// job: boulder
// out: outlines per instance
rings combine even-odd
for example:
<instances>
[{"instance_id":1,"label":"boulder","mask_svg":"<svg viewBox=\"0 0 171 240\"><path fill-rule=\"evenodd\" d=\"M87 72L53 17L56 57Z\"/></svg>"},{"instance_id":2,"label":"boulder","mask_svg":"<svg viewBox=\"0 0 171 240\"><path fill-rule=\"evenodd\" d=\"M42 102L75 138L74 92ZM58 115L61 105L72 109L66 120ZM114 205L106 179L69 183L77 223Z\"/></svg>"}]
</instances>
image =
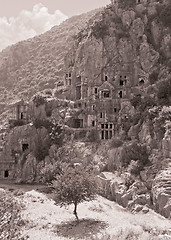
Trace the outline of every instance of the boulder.
<instances>
[{"instance_id":1,"label":"boulder","mask_svg":"<svg viewBox=\"0 0 171 240\"><path fill-rule=\"evenodd\" d=\"M133 208L133 212L140 212L143 208L143 206L141 205L137 205L139 204L135 205L134 210Z\"/></svg>"},{"instance_id":2,"label":"boulder","mask_svg":"<svg viewBox=\"0 0 171 240\"><path fill-rule=\"evenodd\" d=\"M169 167L165 169L160 171L156 176L153 183L152 188L153 202L155 210L158 212L162 215L168 218L171 218L171 211L170 213L171 205L171 167Z\"/></svg>"},{"instance_id":3,"label":"boulder","mask_svg":"<svg viewBox=\"0 0 171 240\"><path fill-rule=\"evenodd\" d=\"M132 195L136 195L148 193L146 192L148 191L147 188L143 182L137 180L137 181L134 182L130 187L128 191L133 193L132 194Z\"/></svg>"},{"instance_id":4,"label":"boulder","mask_svg":"<svg viewBox=\"0 0 171 240\"><path fill-rule=\"evenodd\" d=\"M149 208L146 206L144 206L142 210L142 212L146 214L147 213L149 212Z\"/></svg>"},{"instance_id":5,"label":"boulder","mask_svg":"<svg viewBox=\"0 0 171 240\"><path fill-rule=\"evenodd\" d=\"M129 188L125 185L125 180L123 176L121 174L119 177L118 173L104 172L102 172L97 178L97 182L99 187L101 191L101 194L111 200L113 200L124 207L127 207L132 210L134 209L136 205L141 205L142 207L146 205L151 206L151 197L145 185L141 181L137 181L132 184Z\"/></svg>"}]
</instances>

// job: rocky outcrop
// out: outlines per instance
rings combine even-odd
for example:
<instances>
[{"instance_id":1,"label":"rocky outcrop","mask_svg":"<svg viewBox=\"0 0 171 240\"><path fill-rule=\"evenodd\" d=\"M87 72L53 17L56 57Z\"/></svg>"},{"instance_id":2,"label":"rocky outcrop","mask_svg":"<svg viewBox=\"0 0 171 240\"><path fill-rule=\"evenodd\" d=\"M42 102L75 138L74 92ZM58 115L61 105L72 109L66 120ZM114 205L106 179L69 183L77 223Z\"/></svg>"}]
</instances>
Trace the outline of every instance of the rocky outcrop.
<instances>
[{"instance_id":1,"label":"rocky outcrop","mask_svg":"<svg viewBox=\"0 0 171 240\"><path fill-rule=\"evenodd\" d=\"M34 181L37 176L37 171L38 163L35 157L35 153L40 150L39 147L44 144L48 137L47 132L47 130L43 127L37 129L32 125L34 124L29 124L22 126L13 128L9 134L0 159L1 169L2 172L6 170L8 171L8 175L9 175L18 182L30 182ZM1 164L5 162L6 166ZM3 165L4 167L2 170Z\"/></svg>"},{"instance_id":2,"label":"rocky outcrop","mask_svg":"<svg viewBox=\"0 0 171 240\"><path fill-rule=\"evenodd\" d=\"M151 197L149 192L147 188L144 184L144 183L138 180L137 180L132 184L128 187L127 185L126 187L126 175L121 175L120 177L118 173L104 172L102 172L97 178L97 182L102 194L103 195L111 200L116 201L116 202L124 207L126 207L132 211L136 211L137 212L142 210L144 213L148 212L149 208L152 206Z\"/></svg>"},{"instance_id":3,"label":"rocky outcrop","mask_svg":"<svg viewBox=\"0 0 171 240\"><path fill-rule=\"evenodd\" d=\"M171 123L168 123L166 126L166 131L164 137L162 141L162 155L163 153L164 158L171 158Z\"/></svg>"},{"instance_id":4,"label":"rocky outcrop","mask_svg":"<svg viewBox=\"0 0 171 240\"><path fill-rule=\"evenodd\" d=\"M171 218L171 165L171 160L168 160L168 164L170 167L164 170L161 170L161 172L157 174L152 187L153 203L156 211L168 218Z\"/></svg>"}]
</instances>

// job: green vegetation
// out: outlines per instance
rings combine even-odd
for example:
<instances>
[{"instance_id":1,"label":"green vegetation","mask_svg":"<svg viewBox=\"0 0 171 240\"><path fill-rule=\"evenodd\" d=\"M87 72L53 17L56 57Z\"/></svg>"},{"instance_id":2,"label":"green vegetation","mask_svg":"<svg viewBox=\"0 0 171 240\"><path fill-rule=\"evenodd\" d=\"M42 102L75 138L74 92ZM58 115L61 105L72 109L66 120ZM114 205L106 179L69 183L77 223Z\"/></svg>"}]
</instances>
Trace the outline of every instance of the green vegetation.
<instances>
[{"instance_id":1,"label":"green vegetation","mask_svg":"<svg viewBox=\"0 0 171 240\"><path fill-rule=\"evenodd\" d=\"M145 96L143 97L139 94L140 95L135 95L130 101L133 107L134 105L135 109L139 110L140 112L144 112L147 108L155 106L157 104L154 98L154 97L149 96Z\"/></svg>"},{"instance_id":2,"label":"green vegetation","mask_svg":"<svg viewBox=\"0 0 171 240\"><path fill-rule=\"evenodd\" d=\"M160 4L157 9L158 10L158 14L159 20L163 23L164 27L168 27L171 28L171 13L170 15L171 9L171 3L167 4Z\"/></svg>"},{"instance_id":3,"label":"green vegetation","mask_svg":"<svg viewBox=\"0 0 171 240\"><path fill-rule=\"evenodd\" d=\"M155 128L155 131L159 139L162 139L164 136L166 130L165 127L167 123L171 121L171 107L169 106L165 106L161 107L161 106L156 107L156 106L154 107L149 109L148 111L148 115L150 119L151 119L153 124Z\"/></svg>"},{"instance_id":4,"label":"green vegetation","mask_svg":"<svg viewBox=\"0 0 171 240\"><path fill-rule=\"evenodd\" d=\"M149 81L151 85L157 82L158 80L159 71L158 73L157 71L152 73L149 75Z\"/></svg>"},{"instance_id":5,"label":"green vegetation","mask_svg":"<svg viewBox=\"0 0 171 240\"><path fill-rule=\"evenodd\" d=\"M78 204L85 201L89 201L93 200L96 196L97 190L96 184L94 176L79 165L77 167L76 165L72 167L67 167L63 173L59 175L56 176L56 180L54 181L53 182L53 186L55 190L54 193L54 198L57 204L59 204L62 208L62 206L67 205L74 204L74 212L73 212L77 220L78 220L77 208Z\"/></svg>"},{"instance_id":6,"label":"green vegetation","mask_svg":"<svg viewBox=\"0 0 171 240\"><path fill-rule=\"evenodd\" d=\"M158 84L158 89L157 93L158 101L160 105L171 105L171 77L170 79L162 81Z\"/></svg>"},{"instance_id":7,"label":"green vegetation","mask_svg":"<svg viewBox=\"0 0 171 240\"><path fill-rule=\"evenodd\" d=\"M6 193L2 191L1 193L0 191L0 239L6 240L8 239L19 240L20 238L20 230L21 226L25 223L21 220L20 214L21 208L22 208L21 203L20 203L15 199L14 195L9 192Z\"/></svg>"},{"instance_id":8,"label":"green vegetation","mask_svg":"<svg viewBox=\"0 0 171 240\"><path fill-rule=\"evenodd\" d=\"M25 122L22 120L11 120L10 119L9 124L10 129L11 129L17 126L21 126L25 125Z\"/></svg>"},{"instance_id":9,"label":"green vegetation","mask_svg":"<svg viewBox=\"0 0 171 240\"><path fill-rule=\"evenodd\" d=\"M140 144L136 142L134 142L124 147L121 161L122 161L123 166L127 166L131 163L132 159L134 161L138 161L139 168L141 169L146 165L148 161L148 157L147 148L145 145Z\"/></svg>"},{"instance_id":10,"label":"green vegetation","mask_svg":"<svg viewBox=\"0 0 171 240\"><path fill-rule=\"evenodd\" d=\"M87 137L87 141L90 142L96 142L100 139L99 138L97 131L94 129L93 129L88 133Z\"/></svg>"},{"instance_id":11,"label":"green vegetation","mask_svg":"<svg viewBox=\"0 0 171 240\"><path fill-rule=\"evenodd\" d=\"M63 142L63 130L61 125L60 125L54 120L51 121L46 119L35 119L33 123L33 125L37 128L35 129L40 129L44 127L47 131L47 135L43 140L38 133L38 137L34 152L34 155L38 161L39 162L43 160L44 160L45 157L49 155L49 150L51 145L52 146L54 144L59 147L62 146Z\"/></svg>"},{"instance_id":12,"label":"green vegetation","mask_svg":"<svg viewBox=\"0 0 171 240\"><path fill-rule=\"evenodd\" d=\"M113 148L117 148L122 146L123 145L123 141L118 138L113 138L110 143L110 147Z\"/></svg>"},{"instance_id":13,"label":"green vegetation","mask_svg":"<svg viewBox=\"0 0 171 240\"><path fill-rule=\"evenodd\" d=\"M119 3L120 7L125 8L123 9L134 8L136 4L136 0L126 0L128 1L123 0L119 0Z\"/></svg>"},{"instance_id":14,"label":"green vegetation","mask_svg":"<svg viewBox=\"0 0 171 240\"><path fill-rule=\"evenodd\" d=\"M33 101L37 108L38 107L41 105L44 105L46 102L46 98L45 97L40 95L36 95L35 97L34 95Z\"/></svg>"},{"instance_id":15,"label":"green vegetation","mask_svg":"<svg viewBox=\"0 0 171 240\"><path fill-rule=\"evenodd\" d=\"M101 39L99 38L103 39L106 35L110 34L108 32L108 26L104 21L104 20L100 21L95 22L93 26L92 27L92 34L96 37L94 38Z\"/></svg>"}]
</instances>

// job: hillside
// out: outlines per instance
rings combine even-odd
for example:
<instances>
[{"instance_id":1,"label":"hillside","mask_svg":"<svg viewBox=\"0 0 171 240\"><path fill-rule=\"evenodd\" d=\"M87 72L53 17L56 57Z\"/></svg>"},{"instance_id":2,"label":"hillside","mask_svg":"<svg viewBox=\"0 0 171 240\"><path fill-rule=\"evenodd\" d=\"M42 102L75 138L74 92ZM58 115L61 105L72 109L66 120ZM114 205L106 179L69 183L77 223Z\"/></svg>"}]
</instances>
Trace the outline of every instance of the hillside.
<instances>
[{"instance_id":1,"label":"hillside","mask_svg":"<svg viewBox=\"0 0 171 240\"><path fill-rule=\"evenodd\" d=\"M91 17L101 10L95 10L93 11L79 16L75 16L65 21L59 26L54 27L49 31L41 35L25 41L20 42L7 48L0 53L0 102L3 103L18 98L23 97L28 100L38 91L47 88L54 88L61 79L63 75L63 70L64 58L69 49L71 49L75 42L74 36L86 26Z\"/></svg>"},{"instance_id":2,"label":"hillside","mask_svg":"<svg viewBox=\"0 0 171 240\"><path fill-rule=\"evenodd\" d=\"M0 221L0 229L2 225L2 232L0 232L0 238L8 239L8 235L14 239L18 239L20 238L34 240L34 239L41 240L69 240L69 239L73 240L77 239L81 240L124 240L128 239L133 240L169 240L171 235L170 230L171 226L171 222L152 211L145 215L144 213L133 214L124 209L116 203L110 201L102 197L98 196L94 201L80 204L78 207L78 213L81 220L77 223L73 217L73 206L71 205L66 208L55 205L53 200L49 196L34 190L26 190L24 186L13 187L19 189L14 191L15 201L21 205L20 212L16 214L12 225L8 226L5 221L10 217L6 214L1 224ZM2 195L6 195L6 199L10 199L10 204L12 197L8 191L4 194L3 189L0 189L0 197L3 198ZM6 209L6 212L13 213L12 204ZM16 234L16 229L22 236ZM6 208L8 204L4 204ZM13 185L9 187L12 189Z\"/></svg>"},{"instance_id":3,"label":"hillside","mask_svg":"<svg viewBox=\"0 0 171 240\"><path fill-rule=\"evenodd\" d=\"M110 71L112 76L115 67L115 74L121 65L132 62L133 71L136 73L136 77L148 78L148 85L153 85L147 90L151 93L154 93L156 80L168 80L171 66L170 58L171 56L171 42L169 6L153 1L147 5L139 4L136 5L134 0L125 5L122 0L118 4L112 5L104 9L100 9L68 19L59 26L53 28L44 34L25 41L20 42L4 50L0 54L0 112L2 112L7 103L13 100L21 98L28 100L37 92L49 88L53 89L63 84L63 79L64 73L73 58L75 62L74 68L79 69L80 72L84 71L85 77L97 76L101 75L105 70ZM85 52L84 58L80 51ZM87 50L85 46L89 46ZM66 59L64 64L64 58Z\"/></svg>"},{"instance_id":4,"label":"hillside","mask_svg":"<svg viewBox=\"0 0 171 240\"><path fill-rule=\"evenodd\" d=\"M7 136L3 139L4 147L0 154L1 176L14 178L19 183L23 182L30 183L42 180L39 174L43 170L45 177L53 174L57 164L73 164L78 163L91 169L95 175L98 175L97 182L103 196L118 203L134 212L153 209L167 218L171 218L171 81L171 5L170 1L140 0L142 1L128 0L125 5L125 0L115 0L107 7L92 12L71 18L43 35L34 38L17 44L1 52L2 60L0 67L0 79L3 94L1 99L2 107L7 107L7 103L17 98L22 98L31 102L25 105L23 101L14 106L15 118ZM0 116L5 121L9 115L4 113ZM32 96L40 91L44 92L31 100Z\"/></svg>"}]
</instances>

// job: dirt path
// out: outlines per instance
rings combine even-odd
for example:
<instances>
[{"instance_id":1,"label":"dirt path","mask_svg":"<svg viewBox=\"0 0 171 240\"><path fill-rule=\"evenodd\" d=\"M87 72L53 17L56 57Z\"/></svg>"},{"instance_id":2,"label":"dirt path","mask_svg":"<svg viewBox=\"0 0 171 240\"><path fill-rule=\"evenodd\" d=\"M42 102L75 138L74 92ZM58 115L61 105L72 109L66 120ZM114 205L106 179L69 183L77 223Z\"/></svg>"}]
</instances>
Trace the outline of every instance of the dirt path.
<instances>
[{"instance_id":1,"label":"dirt path","mask_svg":"<svg viewBox=\"0 0 171 240\"><path fill-rule=\"evenodd\" d=\"M9 180L0 180L0 188L2 188L6 190L14 191L16 190L20 190L24 192L30 191L33 190L40 190L40 192L42 188L45 188L45 185L39 184L15 184L13 181Z\"/></svg>"}]
</instances>

